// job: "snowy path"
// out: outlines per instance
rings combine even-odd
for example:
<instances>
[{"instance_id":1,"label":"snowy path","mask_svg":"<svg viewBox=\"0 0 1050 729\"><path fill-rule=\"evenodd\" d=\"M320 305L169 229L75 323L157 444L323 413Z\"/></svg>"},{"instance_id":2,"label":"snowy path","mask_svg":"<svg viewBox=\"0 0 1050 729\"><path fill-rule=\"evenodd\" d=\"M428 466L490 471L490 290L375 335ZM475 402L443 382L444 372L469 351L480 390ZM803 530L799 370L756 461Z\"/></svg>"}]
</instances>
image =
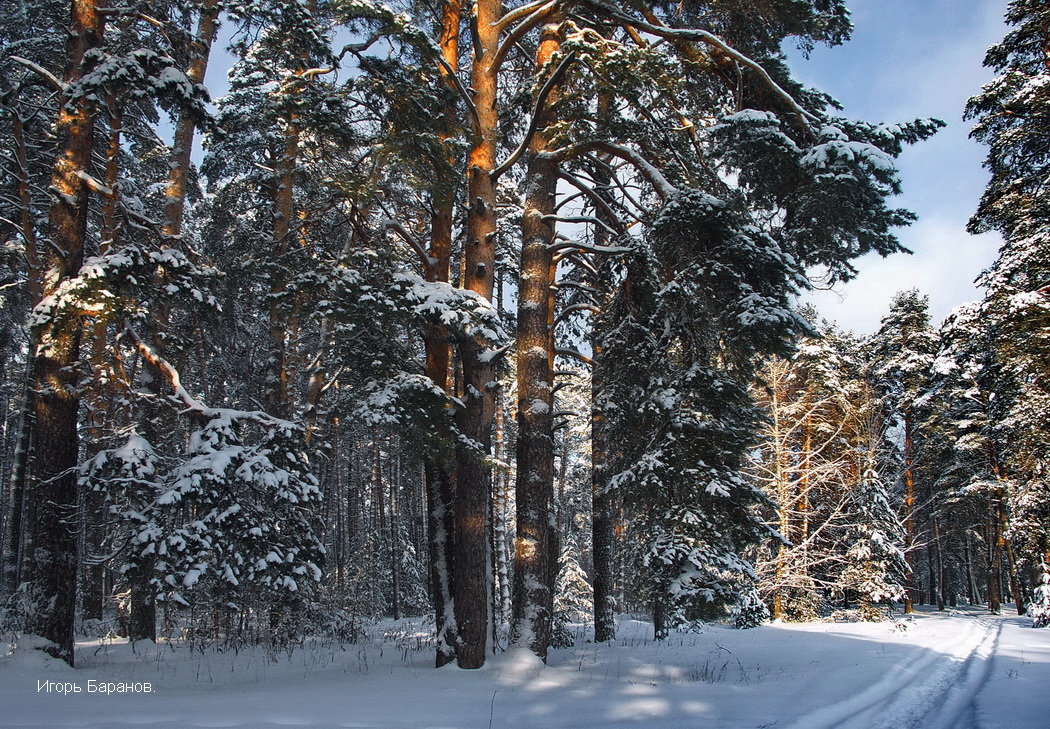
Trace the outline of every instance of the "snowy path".
<instances>
[{"instance_id":1,"label":"snowy path","mask_svg":"<svg viewBox=\"0 0 1050 729\"><path fill-rule=\"evenodd\" d=\"M0 641L0 727L108 729L191 729L195 727L413 729L883 729L1047 729L1050 720L1050 630L1033 630L1028 619L971 612L964 614L920 614L903 633L891 624L818 623L764 626L747 632L712 625L702 634L677 633L661 644L651 641L649 624L623 620L617 644L597 646L581 640L575 647L553 651L547 668L512 653L496 657L483 671L436 670L414 623L386 624L369 644L319 647L271 662L260 653L218 654L160 647L136 653L127 645L81 644L76 671L33 652L6 655ZM106 696L85 692L64 695L37 691L39 682L48 680L86 685L87 681L151 681L154 693Z\"/></svg>"},{"instance_id":2,"label":"snowy path","mask_svg":"<svg viewBox=\"0 0 1050 729\"><path fill-rule=\"evenodd\" d=\"M894 665L872 686L856 696L809 713L789 726L793 729L979 729L975 714L977 697L989 677L1002 626L1000 620L970 618L956 636L936 646L936 651L915 653Z\"/></svg>"}]
</instances>

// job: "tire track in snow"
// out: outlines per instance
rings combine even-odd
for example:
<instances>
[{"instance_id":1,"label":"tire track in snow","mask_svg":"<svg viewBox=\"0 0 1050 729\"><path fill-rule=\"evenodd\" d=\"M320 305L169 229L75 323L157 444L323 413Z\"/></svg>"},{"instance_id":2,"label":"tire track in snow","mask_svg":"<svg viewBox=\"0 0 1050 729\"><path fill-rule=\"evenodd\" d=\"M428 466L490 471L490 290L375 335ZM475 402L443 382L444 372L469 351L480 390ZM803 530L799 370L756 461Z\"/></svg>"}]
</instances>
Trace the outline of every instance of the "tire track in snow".
<instances>
[{"instance_id":1,"label":"tire track in snow","mask_svg":"<svg viewBox=\"0 0 1050 729\"><path fill-rule=\"evenodd\" d=\"M987 678L1001 626L993 626L985 621L967 621L966 628L956 640L927 649L919 649L916 654L896 663L872 686L852 698L821 708L796 720L787 729L909 729L921 727L932 729L960 729L974 725L972 708L975 695Z\"/></svg>"}]
</instances>

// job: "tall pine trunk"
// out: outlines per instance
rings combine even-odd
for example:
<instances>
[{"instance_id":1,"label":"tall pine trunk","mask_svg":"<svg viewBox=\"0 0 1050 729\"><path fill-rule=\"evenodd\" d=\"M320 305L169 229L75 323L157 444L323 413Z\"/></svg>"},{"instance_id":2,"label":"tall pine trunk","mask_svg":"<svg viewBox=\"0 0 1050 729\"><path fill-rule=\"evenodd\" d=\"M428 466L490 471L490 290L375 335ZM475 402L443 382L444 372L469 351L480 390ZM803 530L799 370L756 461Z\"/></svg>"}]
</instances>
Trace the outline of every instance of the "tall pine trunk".
<instances>
[{"instance_id":1,"label":"tall pine trunk","mask_svg":"<svg viewBox=\"0 0 1050 729\"><path fill-rule=\"evenodd\" d=\"M905 536L905 556L908 568L908 572L905 578L905 596L904 613L910 613L914 612L915 580L915 524L914 520L915 500L915 489L913 469L913 450L914 446L913 427L910 414L905 413L904 418L905 441L904 446L905 516L904 522Z\"/></svg>"},{"instance_id":2,"label":"tall pine trunk","mask_svg":"<svg viewBox=\"0 0 1050 729\"><path fill-rule=\"evenodd\" d=\"M594 628L596 642L605 642L615 639L616 628L613 605L615 532L613 523L612 496L609 490L610 466L607 439L607 428L601 402L601 383L606 375L607 364L604 350L597 343L593 349L591 436L592 460L591 495L592 503L592 532Z\"/></svg>"},{"instance_id":3,"label":"tall pine trunk","mask_svg":"<svg viewBox=\"0 0 1050 729\"><path fill-rule=\"evenodd\" d=\"M31 381L33 389L33 451L30 461L31 495L27 525L33 549L30 600L27 630L48 639L53 644L47 651L73 665L73 629L76 605L78 552L77 523L78 410L79 406L77 367L82 326L77 312L66 309L40 320L31 330ZM62 106L55 125L56 157L50 183L54 195L49 214L49 244L45 251L44 300L80 271L83 260L88 217L88 184L82 177L91 167L93 115L84 102ZM69 85L80 79L85 53L102 45L103 20L94 0L72 0L64 82Z\"/></svg>"},{"instance_id":4,"label":"tall pine trunk","mask_svg":"<svg viewBox=\"0 0 1050 729\"><path fill-rule=\"evenodd\" d=\"M462 435L471 441L471 447L461 446L457 453L454 507L455 530L453 583L455 599L454 610L458 634L457 663L462 668L480 668L485 662L491 616L489 596L490 555L488 533L491 473L485 459L489 450L494 412L495 365L491 359L482 356L487 350L483 341L469 339L460 345L464 407L457 413L457 424ZM475 7L475 55L472 71L473 100L477 113L477 126L468 159L468 213L462 286L491 301L494 287L496 228L496 136L498 131L496 55L499 31L496 25L502 5L496 0L477 0Z\"/></svg>"},{"instance_id":5,"label":"tall pine trunk","mask_svg":"<svg viewBox=\"0 0 1050 729\"><path fill-rule=\"evenodd\" d=\"M610 356L603 348L600 337L602 311L598 311L594 326L595 335L592 339L591 406L591 493L594 633L596 642L605 642L615 639L616 631L614 608L616 538L613 515L613 495L609 488L612 466L610 459L607 425L602 390L603 384L612 378ZM608 306L611 300L609 282L611 272L603 257L598 269L600 275L594 279L595 289L601 292L600 307ZM600 191L608 188L612 177L605 165L598 165L595 172L595 181ZM612 105L611 93L602 92L598 99L599 116L606 117ZM598 204L594 202L594 214L610 227L618 224ZM609 243L609 234L602 226L595 226L595 243L601 245Z\"/></svg>"},{"instance_id":6,"label":"tall pine trunk","mask_svg":"<svg viewBox=\"0 0 1050 729\"><path fill-rule=\"evenodd\" d=\"M427 512L430 593L436 628L436 666L440 667L455 660L457 637L452 589L455 527L453 508L455 484L451 463L442 454L428 453L424 461L424 471ZM425 273L426 281L449 282L454 215L455 195L450 181L439 177L432 190L431 236ZM428 378L445 391L450 391L449 379L451 354L446 330L438 325L429 325L425 337L425 371ZM440 32L440 49L449 73L455 73L458 67L458 40L461 16L461 0L445 0L442 5ZM455 109L450 96L444 119L440 120L447 130L452 126ZM448 78L445 82L451 87L454 83Z\"/></svg>"},{"instance_id":7,"label":"tall pine trunk","mask_svg":"<svg viewBox=\"0 0 1050 729\"><path fill-rule=\"evenodd\" d=\"M554 92L537 111L536 132L530 140L524 186L526 192L523 218L517 326L517 422L518 426L516 492L517 511L513 587L512 643L528 647L545 661L552 634L554 587L558 557L553 509L554 455L553 411L554 348L552 287L554 267L552 248L556 227L549 217L556 214L557 164L543 156L549 145L548 128L552 121L551 107L557 100ZM552 20L543 26L536 58L537 70L546 69L560 45L560 20Z\"/></svg>"},{"instance_id":8,"label":"tall pine trunk","mask_svg":"<svg viewBox=\"0 0 1050 729\"><path fill-rule=\"evenodd\" d=\"M988 536L987 541L988 546L987 553L988 562L987 577L987 598L989 611L993 613L999 613L1001 609L1001 587L1002 581L1001 570L1002 556L1001 552L1002 538L999 514L1001 495L997 493L988 500L987 527Z\"/></svg>"}]
</instances>

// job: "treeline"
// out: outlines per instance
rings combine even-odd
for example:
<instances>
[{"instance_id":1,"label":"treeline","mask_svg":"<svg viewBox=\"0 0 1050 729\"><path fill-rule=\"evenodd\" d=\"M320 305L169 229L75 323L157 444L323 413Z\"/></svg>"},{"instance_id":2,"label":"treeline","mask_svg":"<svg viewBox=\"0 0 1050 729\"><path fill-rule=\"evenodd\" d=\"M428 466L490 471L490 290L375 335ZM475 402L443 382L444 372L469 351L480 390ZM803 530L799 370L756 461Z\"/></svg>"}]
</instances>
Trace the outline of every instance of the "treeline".
<instances>
[{"instance_id":1,"label":"treeline","mask_svg":"<svg viewBox=\"0 0 1050 729\"><path fill-rule=\"evenodd\" d=\"M868 617L880 613L878 602L899 600L907 613L917 604L948 606L984 604L997 613L1006 601L1042 622L1046 621L1048 568L1045 489L1036 442L1044 425L1030 420L1039 395L1037 378L1021 382L1014 373L1032 376L1045 365L1036 347L1015 349L1022 332L995 314L1004 292L994 280L1010 262L1004 257L987 274L987 299L958 307L938 329L931 326L926 297L913 290L897 294L877 333L862 339L826 326L818 339L804 341L794 359L770 361L755 395L769 415L761 448L755 452L750 472L773 501L770 520L788 540L756 559L762 591L777 618L807 620L851 604Z\"/></svg>"},{"instance_id":2,"label":"treeline","mask_svg":"<svg viewBox=\"0 0 1050 729\"><path fill-rule=\"evenodd\" d=\"M562 621L592 613L598 641L615 636L614 609L651 612L658 638L677 622L735 615L742 627L766 618L765 597L783 616L814 593L869 605L917 588L922 559L953 575L959 549L973 548L967 580L1023 594L1008 577L1045 554L1037 419L997 410L1009 389L1026 408L1047 390L1036 367L1045 287L1032 265L1000 263L989 277L989 306L976 317L989 341L995 405L979 423L949 366L920 394L913 377L924 365L893 360L903 346L889 338L864 374L829 383L807 426L758 437L802 385L776 385L776 361L814 331L792 305L816 268L831 282L850 279L854 257L902 250L892 231L914 217L886 203L900 189L893 158L940 126L936 120L884 125L841 118L831 98L792 79L780 46L842 43L851 28L842 2L635 4L588 0L378 2L367 0L25 1L0 8L0 225L3 231L3 588L6 621L51 641L53 654L71 662L77 618L100 619L119 606L122 632L132 639L283 640L326 629L352 638L357 619L418 612L434 615L437 665L482 666L493 645L521 645L544 659ZM1040 256L1039 211L1021 234L995 210L1017 208L991 193L976 224L1002 229L1015 256ZM229 60L229 92L211 105L203 79L217 56ZM798 550L824 538L847 558L818 564ZM991 121L1000 106L977 99L971 113ZM757 457L771 446L779 469ZM1033 308L1017 315L1016 292ZM993 56L1004 71L1014 56Z\"/></svg>"}]
</instances>

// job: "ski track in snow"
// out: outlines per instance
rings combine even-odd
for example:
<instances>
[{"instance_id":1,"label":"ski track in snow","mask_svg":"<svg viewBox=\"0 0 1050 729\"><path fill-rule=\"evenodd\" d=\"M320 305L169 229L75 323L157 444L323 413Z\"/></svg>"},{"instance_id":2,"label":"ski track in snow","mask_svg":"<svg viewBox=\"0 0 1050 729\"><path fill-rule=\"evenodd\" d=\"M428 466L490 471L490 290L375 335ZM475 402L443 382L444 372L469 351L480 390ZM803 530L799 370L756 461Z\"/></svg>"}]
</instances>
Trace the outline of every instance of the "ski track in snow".
<instances>
[{"instance_id":1,"label":"ski track in snow","mask_svg":"<svg viewBox=\"0 0 1050 729\"><path fill-rule=\"evenodd\" d=\"M965 630L953 640L907 657L890 668L878 682L856 696L810 713L796 720L788 729L980 729L976 708L977 695L990 676L992 662L1002 629L1002 622L983 619L968 620Z\"/></svg>"},{"instance_id":2,"label":"ski track in snow","mask_svg":"<svg viewBox=\"0 0 1050 729\"><path fill-rule=\"evenodd\" d=\"M677 634L665 644L649 640L651 626L636 620L620 620L621 640L609 645L582 644L553 651L552 665L543 668L530 654L503 653L482 671L433 670L427 646L413 643L421 626L413 621L381 623L364 643L351 646L315 646L273 662L258 652L198 654L163 646L147 647L141 654L127 644L81 645L82 668L74 670L25 646L5 657L0 649L0 726L39 729L183 729L211 727L266 729L786 729L1044 729L1050 707L1050 631L1033 630L1027 618L992 616L976 608L945 614L920 613L905 633L895 631L892 623L770 625L747 632L713 624L701 634ZM90 680L154 682L154 693L109 696L40 694L39 680L84 682Z\"/></svg>"}]
</instances>

